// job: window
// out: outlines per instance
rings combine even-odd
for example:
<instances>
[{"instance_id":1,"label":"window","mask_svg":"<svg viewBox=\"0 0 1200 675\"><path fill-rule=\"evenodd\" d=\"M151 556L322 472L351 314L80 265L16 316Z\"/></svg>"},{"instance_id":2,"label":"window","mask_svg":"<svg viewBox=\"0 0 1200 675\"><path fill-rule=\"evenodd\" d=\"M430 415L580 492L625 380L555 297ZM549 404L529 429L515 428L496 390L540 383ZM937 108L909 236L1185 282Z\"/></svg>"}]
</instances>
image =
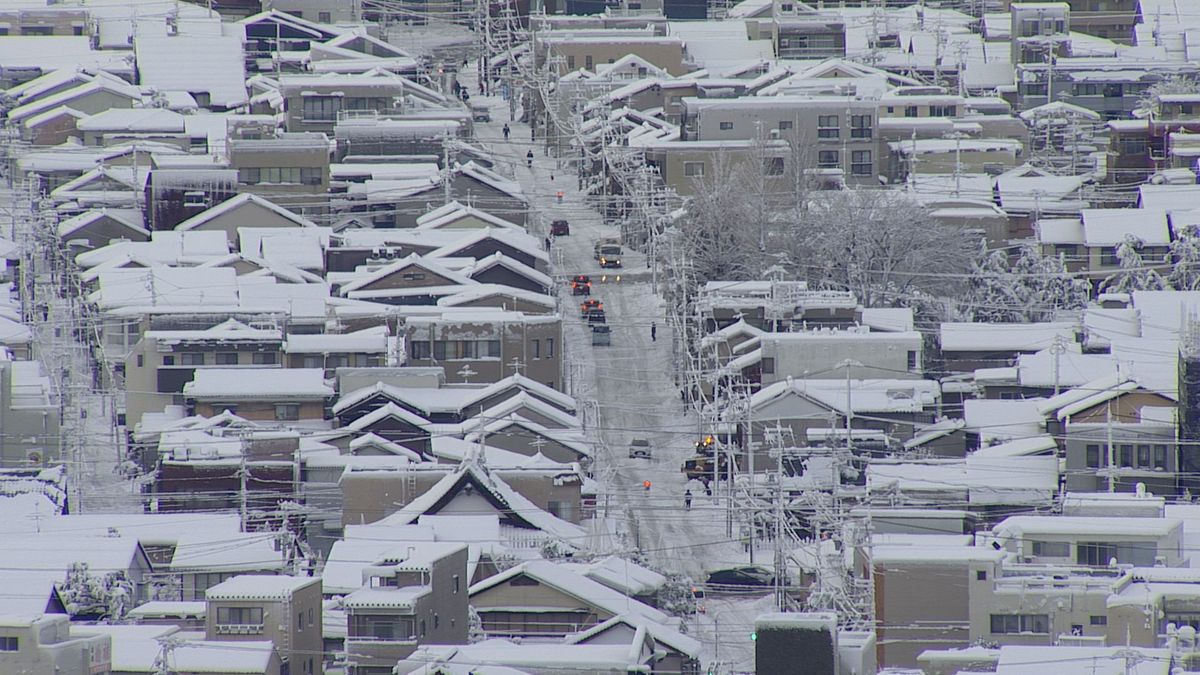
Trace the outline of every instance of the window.
<instances>
[{"instance_id":1,"label":"window","mask_svg":"<svg viewBox=\"0 0 1200 675\"><path fill-rule=\"evenodd\" d=\"M323 172L320 167L302 167L300 170L300 182L305 185L322 185Z\"/></svg>"},{"instance_id":2,"label":"window","mask_svg":"<svg viewBox=\"0 0 1200 675\"><path fill-rule=\"evenodd\" d=\"M534 338L531 342L531 354L533 359L540 359L540 344L541 346L540 340Z\"/></svg>"},{"instance_id":3,"label":"window","mask_svg":"<svg viewBox=\"0 0 1200 675\"><path fill-rule=\"evenodd\" d=\"M300 404L275 404L275 420L280 421L295 421L299 419L300 415Z\"/></svg>"},{"instance_id":4,"label":"window","mask_svg":"<svg viewBox=\"0 0 1200 675\"><path fill-rule=\"evenodd\" d=\"M954 117L956 114L956 106L952 105L930 105L930 117Z\"/></svg>"},{"instance_id":5,"label":"window","mask_svg":"<svg viewBox=\"0 0 1200 675\"><path fill-rule=\"evenodd\" d=\"M460 575L453 575L453 593L458 594L460 590Z\"/></svg>"},{"instance_id":6,"label":"window","mask_svg":"<svg viewBox=\"0 0 1200 675\"><path fill-rule=\"evenodd\" d=\"M976 581L987 581L987 571L983 570L976 570Z\"/></svg>"},{"instance_id":7,"label":"window","mask_svg":"<svg viewBox=\"0 0 1200 675\"><path fill-rule=\"evenodd\" d=\"M779 122L779 131L785 131L790 130L794 128L794 122L791 120L783 120Z\"/></svg>"},{"instance_id":8,"label":"window","mask_svg":"<svg viewBox=\"0 0 1200 675\"><path fill-rule=\"evenodd\" d=\"M554 344L555 342L553 338L545 338L546 350L546 358L554 358Z\"/></svg>"},{"instance_id":9,"label":"window","mask_svg":"<svg viewBox=\"0 0 1200 675\"><path fill-rule=\"evenodd\" d=\"M204 357L204 353L192 353L186 352L179 355L180 359L179 361L181 365L190 366L195 366L204 365L205 361ZM168 365L166 361L168 357L164 357L164 365Z\"/></svg>"},{"instance_id":10,"label":"window","mask_svg":"<svg viewBox=\"0 0 1200 675\"><path fill-rule=\"evenodd\" d=\"M276 352L257 352L252 354L252 363L256 365L275 365L278 361Z\"/></svg>"},{"instance_id":11,"label":"window","mask_svg":"<svg viewBox=\"0 0 1200 675\"><path fill-rule=\"evenodd\" d=\"M905 107L905 117L919 117L919 110L918 106L912 105Z\"/></svg>"},{"instance_id":12,"label":"window","mask_svg":"<svg viewBox=\"0 0 1200 675\"><path fill-rule=\"evenodd\" d=\"M704 170L705 166L703 162L695 161L686 161L683 163L684 175L687 177L702 177L705 175Z\"/></svg>"},{"instance_id":13,"label":"window","mask_svg":"<svg viewBox=\"0 0 1200 675\"><path fill-rule=\"evenodd\" d=\"M818 118L818 138L825 139L835 139L839 138L839 123L837 115L820 115Z\"/></svg>"},{"instance_id":14,"label":"window","mask_svg":"<svg viewBox=\"0 0 1200 675\"><path fill-rule=\"evenodd\" d=\"M1151 453L1150 455L1151 448L1147 445L1137 445L1137 466L1141 468L1151 468Z\"/></svg>"},{"instance_id":15,"label":"window","mask_svg":"<svg viewBox=\"0 0 1200 675\"><path fill-rule=\"evenodd\" d=\"M907 369L910 371L916 371L918 368L918 353L915 351L907 351Z\"/></svg>"},{"instance_id":16,"label":"window","mask_svg":"<svg viewBox=\"0 0 1200 675\"><path fill-rule=\"evenodd\" d=\"M1033 555L1041 557L1070 558L1070 542L1056 542L1034 541L1032 544Z\"/></svg>"},{"instance_id":17,"label":"window","mask_svg":"<svg viewBox=\"0 0 1200 675\"><path fill-rule=\"evenodd\" d=\"M440 615L435 613L434 617L433 626L435 630L439 627L440 623Z\"/></svg>"},{"instance_id":18,"label":"window","mask_svg":"<svg viewBox=\"0 0 1200 675\"><path fill-rule=\"evenodd\" d=\"M426 341L415 341L410 344L410 352L414 360L429 360L431 357L431 344Z\"/></svg>"},{"instance_id":19,"label":"window","mask_svg":"<svg viewBox=\"0 0 1200 675\"><path fill-rule=\"evenodd\" d=\"M138 354L136 357L136 367L143 367L144 363L144 355Z\"/></svg>"},{"instance_id":20,"label":"window","mask_svg":"<svg viewBox=\"0 0 1200 675\"><path fill-rule=\"evenodd\" d=\"M1111 560L1117 557L1117 548L1115 545L1103 543L1079 543L1077 547L1077 554L1076 559L1077 563L1085 565L1102 566L1107 566Z\"/></svg>"},{"instance_id":21,"label":"window","mask_svg":"<svg viewBox=\"0 0 1200 675\"><path fill-rule=\"evenodd\" d=\"M1097 444L1087 444L1085 451L1085 463L1088 468L1099 468L1101 465L1100 456L1101 446Z\"/></svg>"},{"instance_id":22,"label":"window","mask_svg":"<svg viewBox=\"0 0 1200 675\"><path fill-rule=\"evenodd\" d=\"M851 138L860 139L872 139L872 116L868 114L864 115L851 115Z\"/></svg>"},{"instance_id":23,"label":"window","mask_svg":"<svg viewBox=\"0 0 1200 675\"><path fill-rule=\"evenodd\" d=\"M1011 634L1024 633L1045 634L1049 632L1049 622L1048 615L1019 614L1009 615L1000 615L992 614L991 619L991 634Z\"/></svg>"},{"instance_id":24,"label":"window","mask_svg":"<svg viewBox=\"0 0 1200 675\"><path fill-rule=\"evenodd\" d=\"M763 174L769 176L779 176L784 174L785 166L785 162L783 157L773 157L769 158L765 158L763 162Z\"/></svg>"},{"instance_id":25,"label":"window","mask_svg":"<svg viewBox=\"0 0 1200 675\"><path fill-rule=\"evenodd\" d=\"M299 611L301 612L297 612L296 629L298 631L302 631L304 627L304 615L303 611Z\"/></svg>"},{"instance_id":26,"label":"window","mask_svg":"<svg viewBox=\"0 0 1200 675\"><path fill-rule=\"evenodd\" d=\"M840 166L839 152L835 150L822 150L818 152L818 168L839 168Z\"/></svg>"},{"instance_id":27,"label":"window","mask_svg":"<svg viewBox=\"0 0 1200 675\"><path fill-rule=\"evenodd\" d=\"M567 67L569 71L575 71L575 56L570 54L567 58Z\"/></svg>"},{"instance_id":28,"label":"window","mask_svg":"<svg viewBox=\"0 0 1200 675\"><path fill-rule=\"evenodd\" d=\"M5 636L0 638L0 651L4 651L11 652L19 650L19 637L11 637Z\"/></svg>"},{"instance_id":29,"label":"window","mask_svg":"<svg viewBox=\"0 0 1200 675\"><path fill-rule=\"evenodd\" d=\"M215 363L218 365L237 365L239 361L237 352L220 352L215 354Z\"/></svg>"},{"instance_id":30,"label":"window","mask_svg":"<svg viewBox=\"0 0 1200 675\"><path fill-rule=\"evenodd\" d=\"M314 619L314 611L311 607L307 611L307 621L309 626L313 626L315 624Z\"/></svg>"},{"instance_id":31,"label":"window","mask_svg":"<svg viewBox=\"0 0 1200 675\"><path fill-rule=\"evenodd\" d=\"M218 632L229 632L220 630L222 626L255 627L261 630L263 623L263 609L259 607L217 607L217 616Z\"/></svg>"},{"instance_id":32,"label":"window","mask_svg":"<svg viewBox=\"0 0 1200 675\"><path fill-rule=\"evenodd\" d=\"M1101 252L1101 264L1105 266L1119 266L1119 260L1117 257L1117 247L1104 247Z\"/></svg>"},{"instance_id":33,"label":"window","mask_svg":"<svg viewBox=\"0 0 1200 675\"><path fill-rule=\"evenodd\" d=\"M873 172L873 167L870 150L856 150L852 151L851 164L851 174L857 176L870 176Z\"/></svg>"},{"instance_id":34,"label":"window","mask_svg":"<svg viewBox=\"0 0 1200 675\"><path fill-rule=\"evenodd\" d=\"M318 12L318 21L321 23L331 23L331 12Z\"/></svg>"},{"instance_id":35,"label":"window","mask_svg":"<svg viewBox=\"0 0 1200 675\"><path fill-rule=\"evenodd\" d=\"M1089 618L1090 625L1095 626L1107 626L1107 615L1091 615Z\"/></svg>"},{"instance_id":36,"label":"window","mask_svg":"<svg viewBox=\"0 0 1200 675\"><path fill-rule=\"evenodd\" d=\"M774 357L763 357L760 362L760 370L762 374L774 374L775 370Z\"/></svg>"},{"instance_id":37,"label":"window","mask_svg":"<svg viewBox=\"0 0 1200 675\"><path fill-rule=\"evenodd\" d=\"M1096 96L1102 94L1100 85L1096 83L1075 83L1075 96Z\"/></svg>"},{"instance_id":38,"label":"window","mask_svg":"<svg viewBox=\"0 0 1200 675\"><path fill-rule=\"evenodd\" d=\"M1129 468L1133 467L1133 444L1122 444L1118 446L1119 450L1119 466Z\"/></svg>"},{"instance_id":39,"label":"window","mask_svg":"<svg viewBox=\"0 0 1200 675\"><path fill-rule=\"evenodd\" d=\"M585 68L589 70L593 69L593 57L590 55L585 55ZM424 632L422 630L422 635Z\"/></svg>"},{"instance_id":40,"label":"window","mask_svg":"<svg viewBox=\"0 0 1200 675\"><path fill-rule=\"evenodd\" d=\"M1166 470L1167 466L1167 446L1165 445L1157 444L1153 446L1154 450L1154 468Z\"/></svg>"},{"instance_id":41,"label":"window","mask_svg":"<svg viewBox=\"0 0 1200 675\"><path fill-rule=\"evenodd\" d=\"M734 126L733 122L729 121L721 121L719 125L720 130L726 131L728 130L732 130Z\"/></svg>"},{"instance_id":42,"label":"window","mask_svg":"<svg viewBox=\"0 0 1200 675\"><path fill-rule=\"evenodd\" d=\"M302 100L302 114L304 120L323 121L335 121L341 105L340 97L322 96L305 96Z\"/></svg>"}]
</instances>

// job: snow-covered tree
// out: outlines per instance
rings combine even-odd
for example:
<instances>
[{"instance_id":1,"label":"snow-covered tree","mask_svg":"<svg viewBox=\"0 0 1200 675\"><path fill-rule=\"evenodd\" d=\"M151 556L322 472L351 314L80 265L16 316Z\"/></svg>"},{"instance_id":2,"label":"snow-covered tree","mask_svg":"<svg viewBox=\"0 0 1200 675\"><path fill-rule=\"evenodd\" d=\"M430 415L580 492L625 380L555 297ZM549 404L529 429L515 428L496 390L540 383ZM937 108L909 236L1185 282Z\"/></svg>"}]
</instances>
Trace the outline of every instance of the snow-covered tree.
<instances>
[{"instance_id":1,"label":"snow-covered tree","mask_svg":"<svg viewBox=\"0 0 1200 675\"><path fill-rule=\"evenodd\" d=\"M959 275L969 271L978 237L952 225L943 224L931 218L927 209L902 193L879 190L845 190L813 193L807 212L797 219L790 236L791 259L798 261L801 274L815 287L852 291L865 306L898 305L918 291L934 295L952 295L960 282Z\"/></svg>"},{"instance_id":2,"label":"snow-covered tree","mask_svg":"<svg viewBox=\"0 0 1200 675\"><path fill-rule=\"evenodd\" d=\"M1195 225L1190 225L1176 232L1176 237L1170 246L1170 254L1173 266L1167 279L1172 289L1185 291L1200 290L1200 228Z\"/></svg>"},{"instance_id":3,"label":"snow-covered tree","mask_svg":"<svg viewBox=\"0 0 1200 675\"><path fill-rule=\"evenodd\" d=\"M965 312L972 320L987 322L1034 322L1052 320L1059 311L1081 309L1088 301L1090 286L1088 282L1069 273L1062 258L1043 255L1035 245L1025 244L1020 249L1015 260L1010 261L1006 252L982 250L974 265L967 292L963 298Z\"/></svg>"},{"instance_id":4,"label":"snow-covered tree","mask_svg":"<svg viewBox=\"0 0 1200 675\"><path fill-rule=\"evenodd\" d=\"M72 563L68 568L66 581L58 590L68 612L71 616L84 616L106 618L110 620L118 620L123 619L133 604L133 586L122 572L112 572L99 576L91 574L87 563Z\"/></svg>"},{"instance_id":5,"label":"snow-covered tree","mask_svg":"<svg viewBox=\"0 0 1200 675\"><path fill-rule=\"evenodd\" d=\"M1127 293L1144 290L1163 290L1167 288L1167 283L1157 271L1148 267L1142 256L1144 241L1133 235L1127 234L1124 241L1117 247L1116 256L1119 262L1119 270L1104 281L1100 291L1108 293Z\"/></svg>"},{"instance_id":6,"label":"snow-covered tree","mask_svg":"<svg viewBox=\"0 0 1200 675\"><path fill-rule=\"evenodd\" d=\"M1166 95L1179 94L1189 94L1200 93L1200 81L1192 77L1183 75L1173 75L1149 86L1139 100L1137 113L1144 115L1158 111L1161 97Z\"/></svg>"}]
</instances>

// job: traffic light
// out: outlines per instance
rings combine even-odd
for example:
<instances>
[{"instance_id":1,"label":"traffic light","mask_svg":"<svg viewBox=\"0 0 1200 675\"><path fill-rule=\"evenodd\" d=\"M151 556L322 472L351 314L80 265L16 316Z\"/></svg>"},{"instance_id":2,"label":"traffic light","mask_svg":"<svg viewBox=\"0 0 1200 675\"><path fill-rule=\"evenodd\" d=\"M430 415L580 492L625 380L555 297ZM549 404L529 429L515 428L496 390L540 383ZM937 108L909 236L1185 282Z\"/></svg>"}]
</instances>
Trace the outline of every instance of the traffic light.
<instances>
[{"instance_id":1,"label":"traffic light","mask_svg":"<svg viewBox=\"0 0 1200 675\"><path fill-rule=\"evenodd\" d=\"M752 632L750 636L751 641L757 641L758 637L758 636L757 632Z\"/></svg>"}]
</instances>

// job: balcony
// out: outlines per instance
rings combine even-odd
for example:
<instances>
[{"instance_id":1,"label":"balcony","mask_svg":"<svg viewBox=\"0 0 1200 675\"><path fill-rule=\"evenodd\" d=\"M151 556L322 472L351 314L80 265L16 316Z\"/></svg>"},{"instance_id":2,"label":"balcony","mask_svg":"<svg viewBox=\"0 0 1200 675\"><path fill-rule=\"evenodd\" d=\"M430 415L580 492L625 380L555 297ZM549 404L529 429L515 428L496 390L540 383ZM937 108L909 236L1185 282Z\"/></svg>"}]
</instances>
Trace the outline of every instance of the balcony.
<instances>
[{"instance_id":1,"label":"balcony","mask_svg":"<svg viewBox=\"0 0 1200 675\"><path fill-rule=\"evenodd\" d=\"M215 624L215 633L226 635L253 635L262 634L264 629L264 624Z\"/></svg>"}]
</instances>

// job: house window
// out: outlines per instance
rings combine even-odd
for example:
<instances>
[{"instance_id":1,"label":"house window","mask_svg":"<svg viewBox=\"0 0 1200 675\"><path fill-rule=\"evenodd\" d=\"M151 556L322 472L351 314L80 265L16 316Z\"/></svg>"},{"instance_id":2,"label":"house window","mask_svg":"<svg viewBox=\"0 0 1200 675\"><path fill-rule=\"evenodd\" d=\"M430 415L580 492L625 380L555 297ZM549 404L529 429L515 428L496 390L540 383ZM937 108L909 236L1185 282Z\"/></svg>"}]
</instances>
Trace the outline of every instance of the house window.
<instances>
[{"instance_id":1,"label":"house window","mask_svg":"<svg viewBox=\"0 0 1200 675\"><path fill-rule=\"evenodd\" d=\"M840 166L839 152L835 150L822 150L818 152L818 168L839 168Z\"/></svg>"},{"instance_id":2,"label":"house window","mask_svg":"<svg viewBox=\"0 0 1200 675\"><path fill-rule=\"evenodd\" d=\"M1085 451L1085 462L1087 467L1092 468L1098 468L1101 466L1100 457L1101 446L1097 444L1087 444Z\"/></svg>"},{"instance_id":3,"label":"house window","mask_svg":"<svg viewBox=\"0 0 1200 675\"><path fill-rule=\"evenodd\" d=\"M723 121L719 123L719 128L724 131L733 130L734 126L733 122L729 121Z\"/></svg>"},{"instance_id":4,"label":"house window","mask_svg":"<svg viewBox=\"0 0 1200 675\"><path fill-rule=\"evenodd\" d=\"M303 631L304 625L304 615L303 611L297 612L296 631Z\"/></svg>"},{"instance_id":5,"label":"house window","mask_svg":"<svg viewBox=\"0 0 1200 675\"><path fill-rule=\"evenodd\" d=\"M545 338L546 350L546 358L554 358L554 346L555 346L553 338Z\"/></svg>"},{"instance_id":6,"label":"house window","mask_svg":"<svg viewBox=\"0 0 1200 675\"><path fill-rule=\"evenodd\" d=\"M1101 264L1105 266L1119 266L1119 260L1117 256L1117 247L1104 247L1101 252Z\"/></svg>"},{"instance_id":7,"label":"house window","mask_svg":"<svg viewBox=\"0 0 1200 675\"><path fill-rule=\"evenodd\" d=\"M825 139L835 139L839 138L839 123L837 115L820 115L818 118L818 138Z\"/></svg>"},{"instance_id":8,"label":"house window","mask_svg":"<svg viewBox=\"0 0 1200 675\"><path fill-rule=\"evenodd\" d=\"M303 119L324 122L336 121L338 112L341 106L341 97L309 96L304 96L302 102L302 109Z\"/></svg>"},{"instance_id":9,"label":"house window","mask_svg":"<svg viewBox=\"0 0 1200 675\"><path fill-rule=\"evenodd\" d=\"M1090 625L1095 626L1107 626L1107 615L1091 615L1089 618Z\"/></svg>"},{"instance_id":10,"label":"house window","mask_svg":"<svg viewBox=\"0 0 1200 675\"><path fill-rule=\"evenodd\" d=\"M237 352L219 352L215 354L215 363L218 365L238 365L239 360Z\"/></svg>"},{"instance_id":11,"label":"house window","mask_svg":"<svg viewBox=\"0 0 1200 675\"><path fill-rule=\"evenodd\" d=\"M453 593L458 594L460 590L460 575L453 575Z\"/></svg>"},{"instance_id":12,"label":"house window","mask_svg":"<svg viewBox=\"0 0 1200 675\"><path fill-rule=\"evenodd\" d=\"M136 357L136 367L143 367L144 363L144 355L138 354Z\"/></svg>"},{"instance_id":13,"label":"house window","mask_svg":"<svg viewBox=\"0 0 1200 675\"><path fill-rule=\"evenodd\" d=\"M703 162L695 161L686 161L683 163L684 175L687 177L703 177L705 166Z\"/></svg>"},{"instance_id":14,"label":"house window","mask_svg":"<svg viewBox=\"0 0 1200 675\"><path fill-rule=\"evenodd\" d=\"M575 56L570 54L567 58L567 66L568 70L573 71L575 70Z\"/></svg>"},{"instance_id":15,"label":"house window","mask_svg":"<svg viewBox=\"0 0 1200 675\"><path fill-rule=\"evenodd\" d=\"M1137 466L1140 468L1151 468L1151 448L1147 445L1137 445Z\"/></svg>"},{"instance_id":16,"label":"house window","mask_svg":"<svg viewBox=\"0 0 1200 675\"><path fill-rule=\"evenodd\" d=\"M1075 96L1097 96L1102 93L1100 85L1096 83L1075 83Z\"/></svg>"},{"instance_id":17,"label":"house window","mask_svg":"<svg viewBox=\"0 0 1200 675\"><path fill-rule=\"evenodd\" d=\"M954 117L956 114L956 106L950 105L930 105L930 117Z\"/></svg>"},{"instance_id":18,"label":"house window","mask_svg":"<svg viewBox=\"0 0 1200 675\"><path fill-rule=\"evenodd\" d=\"M1118 446L1119 448L1119 466L1128 468L1132 468L1134 457L1132 444L1122 444Z\"/></svg>"},{"instance_id":19,"label":"house window","mask_svg":"<svg viewBox=\"0 0 1200 675\"><path fill-rule=\"evenodd\" d=\"M763 174L769 176L779 176L784 174L785 165L783 157L773 157L764 159L764 165Z\"/></svg>"},{"instance_id":20,"label":"house window","mask_svg":"<svg viewBox=\"0 0 1200 675\"><path fill-rule=\"evenodd\" d=\"M440 615L435 613L434 617L433 626L435 630L439 628L440 622Z\"/></svg>"},{"instance_id":21,"label":"house window","mask_svg":"<svg viewBox=\"0 0 1200 675\"><path fill-rule=\"evenodd\" d=\"M4 651L8 652L19 651L19 637L11 637L5 636L0 638L0 651Z\"/></svg>"},{"instance_id":22,"label":"house window","mask_svg":"<svg viewBox=\"0 0 1200 675\"><path fill-rule=\"evenodd\" d=\"M851 115L851 138L858 139L872 139L872 116L868 114L864 115Z\"/></svg>"},{"instance_id":23,"label":"house window","mask_svg":"<svg viewBox=\"0 0 1200 675\"><path fill-rule=\"evenodd\" d=\"M1070 542L1064 542L1033 541L1032 546L1033 555L1040 557L1070 558Z\"/></svg>"},{"instance_id":24,"label":"house window","mask_svg":"<svg viewBox=\"0 0 1200 675\"><path fill-rule=\"evenodd\" d=\"M762 357L760 364L760 372L763 374L774 374L775 370L775 363L773 357Z\"/></svg>"},{"instance_id":25,"label":"house window","mask_svg":"<svg viewBox=\"0 0 1200 675\"><path fill-rule=\"evenodd\" d=\"M1154 447L1154 468L1165 470L1167 467L1167 445L1156 444Z\"/></svg>"},{"instance_id":26,"label":"house window","mask_svg":"<svg viewBox=\"0 0 1200 675\"><path fill-rule=\"evenodd\" d=\"M531 350L533 359L540 359L540 340L534 338L531 342Z\"/></svg>"},{"instance_id":27,"label":"house window","mask_svg":"<svg viewBox=\"0 0 1200 675\"><path fill-rule=\"evenodd\" d=\"M976 581L987 581L987 571L983 570L976 570Z\"/></svg>"},{"instance_id":28,"label":"house window","mask_svg":"<svg viewBox=\"0 0 1200 675\"><path fill-rule=\"evenodd\" d=\"M300 404L275 404L275 419L278 421L295 421L299 419L300 415Z\"/></svg>"},{"instance_id":29,"label":"house window","mask_svg":"<svg viewBox=\"0 0 1200 675\"><path fill-rule=\"evenodd\" d=\"M585 55L585 68L589 70L593 69L593 59L592 55ZM422 631L422 635L423 633L425 631Z\"/></svg>"},{"instance_id":30,"label":"house window","mask_svg":"<svg viewBox=\"0 0 1200 675\"><path fill-rule=\"evenodd\" d=\"M415 341L410 344L410 351L411 355L414 360L429 360L431 357L431 346L429 342L423 341Z\"/></svg>"},{"instance_id":31,"label":"house window","mask_svg":"<svg viewBox=\"0 0 1200 675\"><path fill-rule=\"evenodd\" d=\"M273 352L256 352L252 354L252 363L256 365L275 365L278 361L277 354Z\"/></svg>"},{"instance_id":32,"label":"house window","mask_svg":"<svg viewBox=\"0 0 1200 675\"><path fill-rule=\"evenodd\" d=\"M907 369L910 371L916 371L918 368L917 351L907 351Z\"/></svg>"},{"instance_id":33,"label":"house window","mask_svg":"<svg viewBox=\"0 0 1200 675\"><path fill-rule=\"evenodd\" d=\"M1103 543L1079 543L1077 547L1077 554L1076 559L1077 563L1085 565L1102 566L1107 566L1112 559L1117 558L1117 549L1116 545Z\"/></svg>"},{"instance_id":34,"label":"house window","mask_svg":"<svg viewBox=\"0 0 1200 675\"><path fill-rule=\"evenodd\" d=\"M868 176L872 174L873 164L872 165L871 151L867 150L852 150L851 175L862 176Z\"/></svg>"},{"instance_id":35,"label":"house window","mask_svg":"<svg viewBox=\"0 0 1200 675\"><path fill-rule=\"evenodd\" d=\"M991 634L1017 634L1022 633L1045 634L1049 632L1049 622L1048 615L1034 614L993 615L991 617Z\"/></svg>"},{"instance_id":36,"label":"house window","mask_svg":"<svg viewBox=\"0 0 1200 675\"><path fill-rule=\"evenodd\" d=\"M318 22L327 24L331 22L331 12L318 12Z\"/></svg>"},{"instance_id":37,"label":"house window","mask_svg":"<svg viewBox=\"0 0 1200 675\"><path fill-rule=\"evenodd\" d=\"M918 106L912 105L905 107L905 117L919 117L919 110Z\"/></svg>"},{"instance_id":38,"label":"house window","mask_svg":"<svg viewBox=\"0 0 1200 675\"><path fill-rule=\"evenodd\" d=\"M783 120L779 122L779 131L785 131L790 130L794 128L794 122L791 120Z\"/></svg>"},{"instance_id":39,"label":"house window","mask_svg":"<svg viewBox=\"0 0 1200 675\"><path fill-rule=\"evenodd\" d=\"M204 365L205 361L204 357L204 353L192 353L186 352L180 354L180 361L181 365L190 366L197 366ZM166 358L164 358L164 365L166 365Z\"/></svg>"},{"instance_id":40,"label":"house window","mask_svg":"<svg viewBox=\"0 0 1200 675\"><path fill-rule=\"evenodd\" d=\"M228 630L232 628L244 629L248 632L254 629L261 633L263 625L263 607L217 607L217 632L229 633L242 631Z\"/></svg>"}]
</instances>

